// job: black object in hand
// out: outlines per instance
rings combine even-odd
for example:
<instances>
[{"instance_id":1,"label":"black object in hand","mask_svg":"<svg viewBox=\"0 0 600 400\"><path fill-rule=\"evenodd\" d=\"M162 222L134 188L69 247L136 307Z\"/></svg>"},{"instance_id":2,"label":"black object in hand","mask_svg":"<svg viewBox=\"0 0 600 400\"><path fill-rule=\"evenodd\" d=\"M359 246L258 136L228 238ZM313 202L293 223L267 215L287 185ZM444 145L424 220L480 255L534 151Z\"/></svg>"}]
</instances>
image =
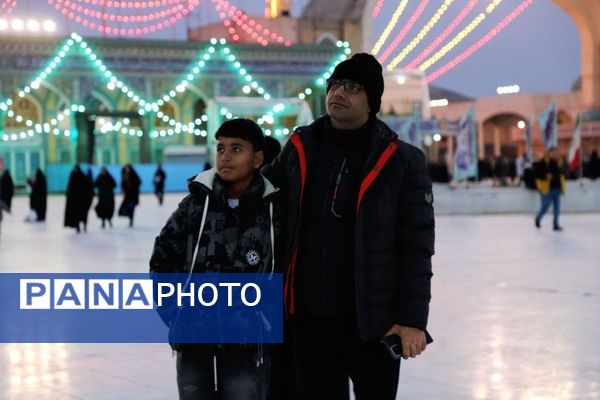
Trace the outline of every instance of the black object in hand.
<instances>
[{"instance_id":1,"label":"black object in hand","mask_svg":"<svg viewBox=\"0 0 600 400\"><path fill-rule=\"evenodd\" d=\"M402 344L400 336L394 334L390 334L392 335L385 336L382 340L386 348L394 360L399 360L402 356Z\"/></svg>"}]
</instances>

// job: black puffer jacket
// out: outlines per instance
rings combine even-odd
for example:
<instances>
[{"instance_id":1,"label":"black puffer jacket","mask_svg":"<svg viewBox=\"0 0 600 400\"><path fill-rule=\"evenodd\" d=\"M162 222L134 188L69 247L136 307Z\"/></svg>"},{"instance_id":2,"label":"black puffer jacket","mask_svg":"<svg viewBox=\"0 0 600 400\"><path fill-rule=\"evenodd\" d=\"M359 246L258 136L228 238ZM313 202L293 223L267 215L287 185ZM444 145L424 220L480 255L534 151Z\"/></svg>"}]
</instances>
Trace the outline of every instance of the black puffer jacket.
<instances>
[{"instance_id":1,"label":"black puffer jacket","mask_svg":"<svg viewBox=\"0 0 600 400\"><path fill-rule=\"evenodd\" d=\"M354 255L355 259L356 313L361 339L380 339L394 323L426 330L430 298L430 283L432 275L431 258L434 252L434 218L432 189L424 155L420 150L397 139L397 135L380 120L376 119L368 150L356 210L355 243ZM285 301L288 314L295 314L295 273L298 232L299 224L302 220L302 201L307 173L310 168L317 138L328 116L316 120L312 125L297 129L276 160L263 169L263 174L282 190L287 205L286 230L284 236L287 240L283 254L285 270Z\"/></svg>"},{"instance_id":2,"label":"black puffer jacket","mask_svg":"<svg viewBox=\"0 0 600 400\"><path fill-rule=\"evenodd\" d=\"M275 244L275 261L272 257L270 228L273 223L273 235L278 238L280 228L279 217L282 213L277 197L277 189L261 175L256 176L252 186L259 186L260 193L255 193L251 199L240 198L240 207L245 213L244 218L238 219L239 230L228 230L225 221L231 210L227 211L226 200L221 190L214 191L216 169L212 169L197 175L189 184L190 194L184 198L156 238L150 262L150 273L176 273L189 272L192 258L192 253L196 245L201 224L203 227L202 238L200 242L194 272L281 272L279 252L279 244ZM260 257L259 265L251 266L246 259L246 253L251 250L256 251ZM206 249L210 248L218 248L215 255ZM208 200L209 207L206 214L204 208Z\"/></svg>"}]
</instances>

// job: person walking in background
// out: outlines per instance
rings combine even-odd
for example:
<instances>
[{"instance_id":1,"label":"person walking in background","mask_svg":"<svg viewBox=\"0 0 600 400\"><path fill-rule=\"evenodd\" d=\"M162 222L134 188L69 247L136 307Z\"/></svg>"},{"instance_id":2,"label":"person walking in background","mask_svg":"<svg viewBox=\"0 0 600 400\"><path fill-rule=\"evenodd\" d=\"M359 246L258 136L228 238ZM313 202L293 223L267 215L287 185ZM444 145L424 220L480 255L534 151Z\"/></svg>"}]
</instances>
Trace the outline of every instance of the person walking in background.
<instances>
[{"instance_id":1,"label":"person walking in background","mask_svg":"<svg viewBox=\"0 0 600 400\"><path fill-rule=\"evenodd\" d=\"M163 205L164 195L164 190L166 178L166 174L162 168L161 164L158 164L157 170L154 175L154 180L155 194L159 201L159 205Z\"/></svg>"},{"instance_id":2,"label":"person walking in background","mask_svg":"<svg viewBox=\"0 0 600 400\"><path fill-rule=\"evenodd\" d=\"M45 175L38 167L34 178L28 178L27 181L31 188L30 199L30 210L35 211L35 218L28 218L28 222L45 222L47 206L47 184ZM32 213L31 217L33 217Z\"/></svg>"},{"instance_id":3,"label":"person walking in background","mask_svg":"<svg viewBox=\"0 0 600 400\"><path fill-rule=\"evenodd\" d=\"M564 229L559 225L560 210L560 196L565 193L565 175L562 160L558 155L556 148L550 148L544 155L544 157L535 164L534 168L536 179L536 187L540 195L541 202L539 210L535 218L535 226L539 229L541 226L541 220L552 204L553 208L553 231L560 231Z\"/></svg>"},{"instance_id":4,"label":"person walking in background","mask_svg":"<svg viewBox=\"0 0 600 400\"><path fill-rule=\"evenodd\" d=\"M94 185L98 190L98 202L95 207L95 211L99 219L101 219L102 223L101 227L104 228L107 220L109 225L112 229L112 218L114 214L115 204L114 190L116 186L116 183L114 179L107 169L103 167L95 181Z\"/></svg>"},{"instance_id":5,"label":"person walking in background","mask_svg":"<svg viewBox=\"0 0 600 400\"><path fill-rule=\"evenodd\" d=\"M519 186L524 179L525 169L526 167L525 158L523 154L519 154L517 158L516 158L514 162L515 176L515 184Z\"/></svg>"},{"instance_id":6,"label":"person walking in background","mask_svg":"<svg viewBox=\"0 0 600 400\"><path fill-rule=\"evenodd\" d=\"M595 180L599 178L600 178L600 159L596 150L593 150L591 154L590 158L587 164L587 175L591 180Z\"/></svg>"},{"instance_id":7,"label":"person walking in background","mask_svg":"<svg viewBox=\"0 0 600 400\"><path fill-rule=\"evenodd\" d=\"M141 180L136 172L130 164L128 164L123 167L121 177L121 188L123 195L123 200L118 213L119 216L123 216L129 218L129 227L133 227L133 224L135 208L139 203L139 199Z\"/></svg>"},{"instance_id":8,"label":"person walking in background","mask_svg":"<svg viewBox=\"0 0 600 400\"><path fill-rule=\"evenodd\" d=\"M0 237L1 235L1 227L3 216L3 212L6 211L10 213L12 201L12 198L14 194L14 184L11 176L9 170L3 170L3 162L0 158Z\"/></svg>"},{"instance_id":9,"label":"person walking in background","mask_svg":"<svg viewBox=\"0 0 600 400\"><path fill-rule=\"evenodd\" d=\"M78 234L81 232L81 226L83 223L84 231L86 230L85 222L87 218L87 212L89 208L88 202L89 200L89 189L87 181L88 179L77 164L73 169L70 175L67 187L66 196L66 203L64 221L64 226L74 228Z\"/></svg>"}]
</instances>

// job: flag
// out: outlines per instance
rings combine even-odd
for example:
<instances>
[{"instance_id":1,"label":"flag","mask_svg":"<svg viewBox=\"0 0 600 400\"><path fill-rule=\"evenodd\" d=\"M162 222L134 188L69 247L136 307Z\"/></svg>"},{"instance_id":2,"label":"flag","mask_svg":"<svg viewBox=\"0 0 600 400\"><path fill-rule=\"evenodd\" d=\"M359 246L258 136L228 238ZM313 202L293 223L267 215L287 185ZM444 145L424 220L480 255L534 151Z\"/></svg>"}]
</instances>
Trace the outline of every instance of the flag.
<instances>
[{"instance_id":1,"label":"flag","mask_svg":"<svg viewBox=\"0 0 600 400\"><path fill-rule=\"evenodd\" d=\"M475 116L475 111L472 106L469 111L460 120L458 130L456 137L456 146L454 159L453 176L453 180L461 180L478 176L476 127Z\"/></svg>"},{"instance_id":2,"label":"flag","mask_svg":"<svg viewBox=\"0 0 600 400\"><path fill-rule=\"evenodd\" d=\"M569 171L574 171L580 168L581 162L581 114L579 114L577 118L575 127L571 141L571 143L568 154L568 165Z\"/></svg>"},{"instance_id":3,"label":"flag","mask_svg":"<svg viewBox=\"0 0 600 400\"><path fill-rule=\"evenodd\" d=\"M538 119L541 129L542 136L545 148L548 149L557 147L557 119L556 104L553 100L548 108L541 114Z\"/></svg>"},{"instance_id":4,"label":"flag","mask_svg":"<svg viewBox=\"0 0 600 400\"><path fill-rule=\"evenodd\" d=\"M420 124L420 120L418 116L414 116L403 122L400 131L400 138L404 141L420 149L421 149L421 139Z\"/></svg>"}]
</instances>

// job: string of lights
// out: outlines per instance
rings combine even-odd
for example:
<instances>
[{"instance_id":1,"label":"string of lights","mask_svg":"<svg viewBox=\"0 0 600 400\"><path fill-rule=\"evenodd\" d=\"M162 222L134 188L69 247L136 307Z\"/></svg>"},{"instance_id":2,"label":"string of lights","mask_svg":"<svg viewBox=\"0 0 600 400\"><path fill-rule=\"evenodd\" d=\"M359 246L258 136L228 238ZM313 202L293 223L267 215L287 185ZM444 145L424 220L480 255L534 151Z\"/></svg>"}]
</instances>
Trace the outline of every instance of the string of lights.
<instances>
[{"instance_id":1,"label":"string of lights","mask_svg":"<svg viewBox=\"0 0 600 400\"><path fill-rule=\"evenodd\" d=\"M467 59L499 33L503 30L521 14L526 9L531 5L533 0L524 0L508 15L474 44L446 64L427 76L427 81L430 82L438 78L455 67L459 64Z\"/></svg>"},{"instance_id":2,"label":"string of lights","mask_svg":"<svg viewBox=\"0 0 600 400\"><path fill-rule=\"evenodd\" d=\"M447 10L454 0L445 0L435 13L419 32L399 54L389 63L388 69L392 69L406 57L427 35L432 28L436 25Z\"/></svg>"},{"instance_id":3,"label":"string of lights","mask_svg":"<svg viewBox=\"0 0 600 400\"><path fill-rule=\"evenodd\" d=\"M396 25L398 21L405 9L408 2L408 0L401 0L401 1L389 21L384 30L380 36L371 50L371 55L372 53L375 57L381 49L385 42Z\"/></svg>"},{"instance_id":4,"label":"string of lights","mask_svg":"<svg viewBox=\"0 0 600 400\"><path fill-rule=\"evenodd\" d=\"M143 115L148 112L156 112L156 117L169 125L167 129L158 128L150 133L151 137L160 137L183 133L193 133L197 135L206 136L206 130L197 127L208 120L204 115L192 123L184 123L174 120L161 110L162 106L187 90L189 83L195 80L212 57L216 52L215 46L219 45L222 56L230 63L243 79L244 83L242 90L245 94L249 94L253 90L266 100L270 100L272 95L252 77L231 51L225 39L211 39L209 47L201 53L199 59L188 74L174 87L157 100L151 101L145 100L113 73L78 34L73 33L47 65L36 77L18 91L17 95L22 98L41 87L43 81L49 78L71 51L77 44L106 81L107 90L119 90L138 106L138 114ZM28 129L22 132L7 134L3 134L2 140L16 140L30 137L37 133L48 133L70 135L71 130L58 128L59 123L73 112L85 112L85 106L75 104L60 113L48 123L37 123L18 114L10 107L14 104L11 98L0 101L0 110L6 112L8 117L25 124ZM343 54L337 56L332 65L317 79L316 84L322 86L337 64L345 59L351 51L347 42L338 41L336 46L342 49ZM263 118L263 123L269 124L280 111L284 110L276 104ZM303 99L314 92L311 88L307 87L298 94L298 98ZM133 131L129 128L126 133L121 129L121 133L139 136L139 130ZM222 114L227 117L230 113Z\"/></svg>"},{"instance_id":5,"label":"string of lights","mask_svg":"<svg viewBox=\"0 0 600 400\"><path fill-rule=\"evenodd\" d=\"M425 71L439 60L460 43L472 33L475 28L486 18L486 14L480 13L462 30L448 43L439 50L432 56L424 62L418 67L420 71ZM489 14L493 12L497 5L503 0L493 0L486 8L486 13Z\"/></svg>"},{"instance_id":6,"label":"string of lights","mask_svg":"<svg viewBox=\"0 0 600 400\"><path fill-rule=\"evenodd\" d=\"M17 4L17 0L2 0L0 3L0 16L4 17L8 15L13 11Z\"/></svg>"},{"instance_id":7,"label":"string of lights","mask_svg":"<svg viewBox=\"0 0 600 400\"><path fill-rule=\"evenodd\" d=\"M113 13L98 11L86 7L69 0L48 0L48 4L52 5L66 17L73 21L86 27L101 33L112 34L124 36L139 36L161 30L177 23L178 21L187 16L200 4L200 0L190 0L185 3L177 4L164 10L142 14L121 15ZM135 24L132 26L126 27L122 27L121 24ZM112 24L118 24L118 26L112 26Z\"/></svg>"},{"instance_id":8,"label":"string of lights","mask_svg":"<svg viewBox=\"0 0 600 400\"><path fill-rule=\"evenodd\" d=\"M414 69L419 64L441 44L458 26L462 21L470 12L474 8L478 1L479 0L470 0L469 2L460 12L439 36L425 49L413 60L404 68L409 69Z\"/></svg>"},{"instance_id":9,"label":"string of lights","mask_svg":"<svg viewBox=\"0 0 600 400\"><path fill-rule=\"evenodd\" d=\"M375 18L378 16L383 6L385 0L378 0L372 12L372 17Z\"/></svg>"},{"instance_id":10,"label":"string of lights","mask_svg":"<svg viewBox=\"0 0 600 400\"><path fill-rule=\"evenodd\" d=\"M422 0L419 5L415 11L411 16L408 21L399 33L397 34L392 42L379 58L380 63L385 62L390 55L401 42L420 17L427 6L430 0Z\"/></svg>"},{"instance_id":11,"label":"string of lights","mask_svg":"<svg viewBox=\"0 0 600 400\"><path fill-rule=\"evenodd\" d=\"M292 43L291 40L285 38L279 34L270 30L251 18L245 13L229 3L229 1L223 0L211 0L220 18L224 21L229 16L237 25L261 45L265 46L273 42L283 44L287 47L290 47Z\"/></svg>"}]
</instances>

